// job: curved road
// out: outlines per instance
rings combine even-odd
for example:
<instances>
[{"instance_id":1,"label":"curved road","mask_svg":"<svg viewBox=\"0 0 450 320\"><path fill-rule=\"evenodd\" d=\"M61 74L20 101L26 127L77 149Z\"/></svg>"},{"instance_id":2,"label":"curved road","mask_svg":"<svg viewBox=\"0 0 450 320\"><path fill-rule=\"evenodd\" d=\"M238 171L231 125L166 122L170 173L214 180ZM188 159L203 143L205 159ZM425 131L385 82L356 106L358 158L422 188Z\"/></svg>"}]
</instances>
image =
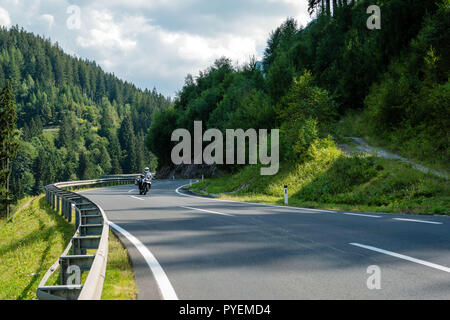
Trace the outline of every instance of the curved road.
<instances>
[{"instance_id":1,"label":"curved road","mask_svg":"<svg viewBox=\"0 0 450 320\"><path fill-rule=\"evenodd\" d=\"M121 238L128 247L136 277L139 299L239 299L450 299L450 217L379 214L364 214L293 208L224 201L192 196L178 189L190 181L155 181L149 196L139 196L137 188L132 185L89 190L82 193L103 208L109 219L122 233Z\"/></svg>"}]
</instances>

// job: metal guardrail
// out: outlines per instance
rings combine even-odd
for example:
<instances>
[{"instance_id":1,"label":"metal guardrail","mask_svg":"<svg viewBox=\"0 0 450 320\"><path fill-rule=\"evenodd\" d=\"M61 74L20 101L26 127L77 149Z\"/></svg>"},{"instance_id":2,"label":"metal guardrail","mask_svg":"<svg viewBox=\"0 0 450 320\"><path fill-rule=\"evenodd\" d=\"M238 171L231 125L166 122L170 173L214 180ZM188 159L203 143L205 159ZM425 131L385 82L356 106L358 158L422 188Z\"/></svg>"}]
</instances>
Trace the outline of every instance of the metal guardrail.
<instances>
[{"instance_id":1,"label":"metal guardrail","mask_svg":"<svg viewBox=\"0 0 450 320\"><path fill-rule=\"evenodd\" d=\"M41 281L37 290L37 297L41 300L97 300L101 298L106 269L108 250L109 223L102 208L90 200L79 194L72 192L74 188L90 186L109 186L127 184L134 181L137 175L119 175L106 177L96 180L64 182L46 186L46 200L48 204L70 222L75 212L75 232L74 236L61 256L49 269ZM59 285L45 286L50 277L60 268ZM76 276L78 272L89 272L86 279L82 285L80 273ZM96 249L95 254L87 254L87 250Z\"/></svg>"}]
</instances>

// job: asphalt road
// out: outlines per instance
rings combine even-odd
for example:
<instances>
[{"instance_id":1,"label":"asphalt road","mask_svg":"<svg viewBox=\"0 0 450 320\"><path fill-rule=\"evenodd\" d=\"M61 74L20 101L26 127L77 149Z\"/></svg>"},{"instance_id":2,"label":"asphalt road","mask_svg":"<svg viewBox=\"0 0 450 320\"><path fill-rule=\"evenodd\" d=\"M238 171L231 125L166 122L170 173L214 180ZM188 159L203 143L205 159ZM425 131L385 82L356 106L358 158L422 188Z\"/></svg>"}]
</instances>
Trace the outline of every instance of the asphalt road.
<instances>
[{"instance_id":1,"label":"asphalt road","mask_svg":"<svg viewBox=\"0 0 450 320\"><path fill-rule=\"evenodd\" d=\"M190 181L166 181L155 181L149 196L140 196L136 186L124 186L90 190L82 193L103 208L109 218L122 232L122 237L129 250L136 276L139 299L295 299L450 299L450 217L377 214L355 215L351 213L292 208L223 201L191 196L177 189ZM381 272L378 283L374 277L373 270ZM379 283L382 289L372 288Z\"/></svg>"}]
</instances>

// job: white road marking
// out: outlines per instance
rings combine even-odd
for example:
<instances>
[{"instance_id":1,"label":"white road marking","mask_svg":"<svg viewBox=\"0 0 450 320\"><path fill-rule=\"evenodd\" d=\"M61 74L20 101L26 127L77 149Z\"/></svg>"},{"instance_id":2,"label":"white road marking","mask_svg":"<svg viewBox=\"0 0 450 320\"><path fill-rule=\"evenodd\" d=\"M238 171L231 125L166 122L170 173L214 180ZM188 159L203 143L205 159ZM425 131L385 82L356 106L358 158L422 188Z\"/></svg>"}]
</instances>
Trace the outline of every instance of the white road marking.
<instances>
[{"instance_id":1,"label":"white road marking","mask_svg":"<svg viewBox=\"0 0 450 320\"><path fill-rule=\"evenodd\" d=\"M130 197L138 200L145 201L145 199L139 198L140 197L131 196Z\"/></svg>"},{"instance_id":2,"label":"white road marking","mask_svg":"<svg viewBox=\"0 0 450 320\"><path fill-rule=\"evenodd\" d=\"M191 210L200 211L210 213L221 215L227 216L234 217L234 215L223 213L218 212L214 211L200 209L196 208L180 206L182 208L188 209Z\"/></svg>"},{"instance_id":3,"label":"white road marking","mask_svg":"<svg viewBox=\"0 0 450 320\"><path fill-rule=\"evenodd\" d=\"M441 225L444 223L438 222L429 221L423 220L407 219L399 218L393 218L394 220L401 221L412 222L421 223L432 224Z\"/></svg>"},{"instance_id":4,"label":"white road marking","mask_svg":"<svg viewBox=\"0 0 450 320\"><path fill-rule=\"evenodd\" d=\"M356 246L362 248L373 251L381 253L395 257L412 262L426 266L442 271L449 273L450 273L450 268L422 260L411 257L393 252L385 250L370 246L360 244L356 243L350 243L350 245Z\"/></svg>"},{"instance_id":5,"label":"white road marking","mask_svg":"<svg viewBox=\"0 0 450 320\"><path fill-rule=\"evenodd\" d=\"M127 192L130 193L134 191L136 189L132 189Z\"/></svg>"},{"instance_id":6,"label":"white road marking","mask_svg":"<svg viewBox=\"0 0 450 320\"><path fill-rule=\"evenodd\" d=\"M147 247L135 237L125 230L114 223L110 222L109 225L116 230L126 237L138 250L142 255L146 261L150 268L157 283L164 300L178 300L176 293L169 280L166 274L157 260Z\"/></svg>"},{"instance_id":7,"label":"white road marking","mask_svg":"<svg viewBox=\"0 0 450 320\"><path fill-rule=\"evenodd\" d=\"M343 213L344 215L357 216L365 217L374 218L383 218L380 216L372 215L364 214L348 213Z\"/></svg>"},{"instance_id":8,"label":"white road marking","mask_svg":"<svg viewBox=\"0 0 450 320\"><path fill-rule=\"evenodd\" d=\"M201 199L206 200L211 200L216 201L233 203L246 204L258 206L264 206L278 208L289 209L305 211L320 212L332 213L336 213L336 211L323 210L317 209L303 208L284 206L266 204L256 203L237 201L220 199L208 198L190 195L184 194L179 191L180 189L189 185L190 184L186 184L186 185L181 186L175 190L176 193L182 196Z\"/></svg>"}]
</instances>

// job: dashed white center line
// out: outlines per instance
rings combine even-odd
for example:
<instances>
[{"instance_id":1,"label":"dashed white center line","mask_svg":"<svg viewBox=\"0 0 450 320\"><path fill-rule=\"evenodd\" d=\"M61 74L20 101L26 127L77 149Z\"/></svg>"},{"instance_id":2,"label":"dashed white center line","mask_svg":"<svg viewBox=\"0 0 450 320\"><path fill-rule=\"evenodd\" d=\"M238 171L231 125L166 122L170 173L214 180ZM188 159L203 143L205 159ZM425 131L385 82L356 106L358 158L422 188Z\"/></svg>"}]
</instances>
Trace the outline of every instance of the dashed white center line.
<instances>
[{"instance_id":1,"label":"dashed white center line","mask_svg":"<svg viewBox=\"0 0 450 320\"><path fill-rule=\"evenodd\" d=\"M196 208L180 206L182 208L192 210L204 212L216 214L221 215L227 216L234 217L234 215L223 213L218 212L214 211L200 209Z\"/></svg>"},{"instance_id":2,"label":"dashed white center line","mask_svg":"<svg viewBox=\"0 0 450 320\"><path fill-rule=\"evenodd\" d=\"M139 198L134 196L130 196L130 197L138 200L145 201L145 199Z\"/></svg>"},{"instance_id":3,"label":"dashed white center line","mask_svg":"<svg viewBox=\"0 0 450 320\"><path fill-rule=\"evenodd\" d=\"M364 214L348 213L343 213L343 215L358 216L364 217L375 218L382 218L381 216L373 215Z\"/></svg>"},{"instance_id":4,"label":"dashed white center line","mask_svg":"<svg viewBox=\"0 0 450 320\"><path fill-rule=\"evenodd\" d=\"M423 220L407 219L401 218L393 218L394 220L401 221L412 222L419 223L434 224L438 225L442 225L444 223L438 222L429 221Z\"/></svg>"},{"instance_id":5,"label":"dashed white center line","mask_svg":"<svg viewBox=\"0 0 450 320\"><path fill-rule=\"evenodd\" d=\"M450 273L450 268L422 260L411 257L393 252L378 248L361 244L357 243L350 243L350 245L358 247L377 252L381 253L401 259L405 260L426 266L442 271L449 273Z\"/></svg>"}]
</instances>

